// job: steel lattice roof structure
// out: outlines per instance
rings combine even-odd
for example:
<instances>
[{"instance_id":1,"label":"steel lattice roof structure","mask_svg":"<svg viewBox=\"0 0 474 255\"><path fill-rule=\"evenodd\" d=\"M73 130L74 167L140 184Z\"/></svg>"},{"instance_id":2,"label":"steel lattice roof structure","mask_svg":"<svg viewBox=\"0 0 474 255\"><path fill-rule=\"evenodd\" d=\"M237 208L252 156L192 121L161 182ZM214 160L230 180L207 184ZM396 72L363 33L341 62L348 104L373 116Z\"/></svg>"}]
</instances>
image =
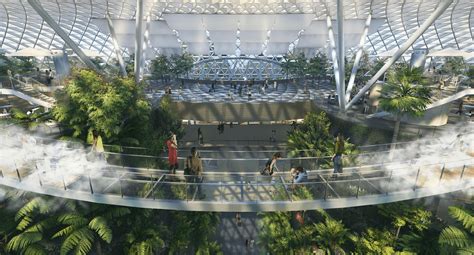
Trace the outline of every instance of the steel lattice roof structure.
<instances>
[{"instance_id":1,"label":"steel lattice roof structure","mask_svg":"<svg viewBox=\"0 0 474 255\"><path fill-rule=\"evenodd\" d=\"M328 41L327 37L326 18L336 19L336 0L199 0L195 1L179 0L168 1L160 0L144 0L144 57L149 60L159 53L169 54L180 53L184 50L197 56L220 55L232 56L283 55L292 51L303 52L309 55L327 47ZM107 25L106 17L108 12L116 31L116 40L124 56L132 54L134 49L136 8L137 0L38 0L41 5L79 47L83 49L96 51L107 60L115 57L112 37ZM367 16L372 13L372 21L364 46L369 53L376 55L398 49L433 11L441 0L344 0L345 34L346 52L357 46ZM0 48L8 52L13 52L26 48L60 49L67 48L64 42L32 7L27 0L0 0ZM417 48L427 48L431 52L443 49L454 49L474 53L474 0L454 0L443 13L416 41L408 51Z\"/></svg>"}]
</instances>

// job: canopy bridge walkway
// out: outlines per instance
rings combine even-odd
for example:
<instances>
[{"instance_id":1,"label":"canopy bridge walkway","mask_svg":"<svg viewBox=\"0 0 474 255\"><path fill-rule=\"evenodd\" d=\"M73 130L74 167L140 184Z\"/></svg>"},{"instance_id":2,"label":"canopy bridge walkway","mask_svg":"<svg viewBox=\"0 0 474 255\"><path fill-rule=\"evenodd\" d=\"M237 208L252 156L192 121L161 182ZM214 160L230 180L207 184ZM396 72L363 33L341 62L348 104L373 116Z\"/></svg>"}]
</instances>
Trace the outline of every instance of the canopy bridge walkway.
<instances>
[{"instance_id":1,"label":"canopy bridge walkway","mask_svg":"<svg viewBox=\"0 0 474 255\"><path fill-rule=\"evenodd\" d=\"M474 186L474 156L466 152L453 158L453 154L433 157L412 155L406 159L390 160L392 152L383 151L358 154L344 159L347 166L341 174L333 174L331 169L308 168L308 181L294 184L288 171L280 171L271 176L261 176L254 167L258 165L259 159L214 159L224 162L226 167L220 167L214 171L207 171L201 176L186 176L181 173L174 175L167 174L166 170L155 169L146 165L134 166L113 163L118 160L132 162L123 158L132 158L136 161L144 161L145 156L151 161L153 156L112 153L106 153L107 163L102 160L73 162L68 165L59 163L59 159L49 158L38 158L17 162L12 166L0 166L0 185L31 192L58 197L105 204L144 208L193 211L246 212L273 211L288 211L353 207L386 203L432 196L469 189ZM326 157L287 158L278 163L281 169L302 164L308 166L317 161L329 161ZM240 171L231 169L235 164L248 163L254 171ZM321 162L320 167L329 167Z\"/></svg>"}]
</instances>

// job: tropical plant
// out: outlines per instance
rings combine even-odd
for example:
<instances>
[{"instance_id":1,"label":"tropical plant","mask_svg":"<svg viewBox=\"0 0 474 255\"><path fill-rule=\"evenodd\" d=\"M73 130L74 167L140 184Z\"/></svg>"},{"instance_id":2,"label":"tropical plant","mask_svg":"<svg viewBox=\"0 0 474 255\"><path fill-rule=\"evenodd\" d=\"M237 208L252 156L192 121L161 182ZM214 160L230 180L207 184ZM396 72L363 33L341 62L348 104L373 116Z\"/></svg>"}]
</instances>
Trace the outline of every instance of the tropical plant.
<instances>
[{"instance_id":1,"label":"tropical plant","mask_svg":"<svg viewBox=\"0 0 474 255\"><path fill-rule=\"evenodd\" d=\"M448 254L474 254L474 218L472 210L462 208L453 206L448 208L450 216L460 223L461 227L455 226L449 226L443 229L439 237L438 241L442 248L443 253Z\"/></svg>"},{"instance_id":2,"label":"tropical plant","mask_svg":"<svg viewBox=\"0 0 474 255\"><path fill-rule=\"evenodd\" d=\"M163 250L165 243L163 239L164 233L159 229L164 229L165 227L158 223L154 224L150 224L150 220L154 218L154 214L153 210L143 209L137 209L132 211L133 224L127 225L128 229L123 231L127 231L124 238L126 242L121 242L125 244L125 253L133 255L151 255Z\"/></svg>"},{"instance_id":3,"label":"tropical plant","mask_svg":"<svg viewBox=\"0 0 474 255\"><path fill-rule=\"evenodd\" d=\"M12 122L13 123L17 125L22 126L25 128L33 128L39 125L39 124L52 119L52 117L51 112L45 112L44 109L39 109L32 113L28 114L21 110L17 108L12 108L10 112L12 119L11 118Z\"/></svg>"},{"instance_id":4,"label":"tropical plant","mask_svg":"<svg viewBox=\"0 0 474 255\"><path fill-rule=\"evenodd\" d=\"M151 70L152 76L156 79L160 79L164 82L165 77L171 74L171 64L169 59L164 55L160 55L153 59L151 65Z\"/></svg>"},{"instance_id":5,"label":"tropical plant","mask_svg":"<svg viewBox=\"0 0 474 255\"><path fill-rule=\"evenodd\" d=\"M328 70L329 66L329 62L327 57L325 53L318 52L314 57L310 59L307 65L307 74L309 74L314 80L315 78L319 81L320 81L326 77Z\"/></svg>"},{"instance_id":6,"label":"tropical plant","mask_svg":"<svg viewBox=\"0 0 474 255\"><path fill-rule=\"evenodd\" d=\"M171 65L171 72L175 74L176 78L185 74L187 75L190 70L191 70L194 63L194 60L191 54L187 53L184 53L180 55L175 55L171 56L171 61L170 59Z\"/></svg>"},{"instance_id":7,"label":"tropical plant","mask_svg":"<svg viewBox=\"0 0 474 255\"><path fill-rule=\"evenodd\" d=\"M147 123L150 113L150 105L143 95L140 86L135 83L133 79L129 77L125 78L115 77L110 81L91 70L74 70L66 88L57 95L58 101L57 105L53 109L53 116L61 123L74 130L73 137L85 137L91 128L96 130L105 135L106 140L110 142L119 142L125 138L130 143L137 145L143 138L146 134L143 123Z\"/></svg>"},{"instance_id":8,"label":"tropical plant","mask_svg":"<svg viewBox=\"0 0 474 255\"><path fill-rule=\"evenodd\" d=\"M95 246L97 254L102 254L102 249L101 240L109 244L112 242L112 229L111 224L114 219L129 214L130 212L129 208L98 205L96 204L91 204L89 208L84 209L84 208L73 205L68 212L57 215L57 221L61 226L60 230L53 234L52 238L62 238L62 243L60 249L60 255L68 255L71 251L75 254L88 254Z\"/></svg>"},{"instance_id":9,"label":"tropical plant","mask_svg":"<svg viewBox=\"0 0 474 255\"><path fill-rule=\"evenodd\" d=\"M15 219L18 223L16 228L18 232L10 239L6 247L8 253L14 252L20 254L28 254L43 255L50 254L54 249L49 237L53 228L56 226L56 219L55 215L50 215L52 207L53 209L56 202L50 198L46 200L41 197L36 197L31 199L18 210L16 214Z\"/></svg>"},{"instance_id":10,"label":"tropical plant","mask_svg":"<svg viewBox=\"0 0 474 255\"><path fill-rule=\"evenodd\" d=\"M318 160L317 165L313 166L317 168L321 166L327 167L330 163L330 158L334 153L334 138L330 134L330 129L331 123L326 113L324 112L310 112L305 117L302 123L295 130L289 131L287 143L289 151L288 156L293 157L297 156L304 157L327 157L327 158ZM355 151L354 147L346 138L345 147L345 154L353 154Z\"/></svg>"},{"instance_id":11,"label":"tropical plant","mask_svg":"<svg viewBox=\"0 0 474 255\"><path fill-rule=\"evenodd\" d=\"M372 228L368 228L365 232L360 235L356 234L350 234L349 236L350 240L354 243L355 249L356 254L379 255L390 255L396 253L393 245L395 239L392 233L386 230L380 230Z\"/></svg>"},{"instance_id":12,"label":"tropical plant","mask_svg":"<svg viewBox=\"0 0 474 255\"><path fill-rule=\"evenodd\" d=\"M461 74L465 71L466 67L463 57L445 57L445 62L440 69L440 73L442 74L456 76Z\"/></svg>"},{"instance_id":13,"label":"tropical plant","mask_svg":"<svg viewBox=\"0 0 474 255\"><path fill-rule=\"evenodd\" d=\"M392 139L393 144L397 142L400 126L401 118L406 115L411 116L422 116L424 113L426 108L430 101L430 92L428 88L422 85L424 81L421 68L411 68L405 65L404 65L389 73L389 77L387 83L383 85L380 98L380 108L395 115L395 124Z\"/></svg>"},{"instance_id":14,"label":"tropical plant","mask_svg":"<svg viewBox=\"0 0 474 255\"><path fill-rule=\"evenodd\" d=\"M343 225L342 221L333 219L333 218L323 211L320 211L324 217L324 222L314 223L315 234L314 238L315 242L319 244L319 246L332 254L338 254L343 251L342 246L349 238L349 233L347 228Z\"/></svg>"},{"instance_id":15,"label":"tropical plant","mask_svg":"<svg viewBox=\"0 0 474 255\"><path fill-rule=\"evenodd\" d=\"M306 228L300 228L292 224L292 219L293 213L287 212L275 212L271 213L261 213L262 217L260 223L260 227L258 244L262 246L272 254L293 254L298 250L304 250L306 246L309 246L311 234L309 233L310 229ZM306 243L305 240L309 240Z\"/></svg>"},{"instance_id":16,"label":"tropical plant","mask_svg":"<svg viewBox=\"0 0 474 255\"><path fill-rule=\"evenodd\" d=\"M411 204L407 202L400 202L394 203L385 204L377 206L379 214L388 218L396 229L395 234L395 241L399 236L402 228L406 226L411 230L417 231L418 233L423 231L429 228L431 224L431 220L432 214L431 212L418 205Z\"/></svg>"},{"instance_id":17,"label":"tropical plant","mask_svg":"<svg viewBox=\"0 0 474 255\"><path fill-rule=\"evenodd\" d=\"M293 77L298 78L302 77L306 74L308 65L307 61L303 53L299 53L301 54L291 54L286 56L285 60L281 65L283 70L287 75L287 79L289 74L293 76Z\"/></svg>"}]
</instances>

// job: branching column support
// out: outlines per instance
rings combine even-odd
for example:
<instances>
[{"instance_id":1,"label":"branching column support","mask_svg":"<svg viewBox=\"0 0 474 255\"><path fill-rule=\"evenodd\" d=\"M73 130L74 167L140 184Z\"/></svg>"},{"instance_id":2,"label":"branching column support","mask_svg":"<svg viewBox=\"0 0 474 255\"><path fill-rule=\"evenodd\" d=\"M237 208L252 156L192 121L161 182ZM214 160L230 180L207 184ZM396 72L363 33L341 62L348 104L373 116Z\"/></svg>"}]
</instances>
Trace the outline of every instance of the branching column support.
<instances>
[{"instance_id":1,"label":"branching column support","mask_svg":"<svg viewBox=\"0 0 474 255\"><path fill-rule=\"evenodd\" d=\"M347 88L345 98L346 103L348 103L350 98L351 93L353 88L356 75L356 74L358 70L360 60L362 56L363 50L370 25L371 21L371 14L369 14L367 18L363 32L361 35L360 42L359 40L358 50L356 54L350 77Z\"/></svg>"},{"instance_id":2,"label":"branching column support","mask_svg":"<svg viewBox=\"0 0 474 255\"><path fill-rule=\"evenodd\" d=\"M137 0L136 13L135 17L136 21L135 42L135 57L134 64L135 80L138 84L139 80L140 82L141 68L142 57L143 45L143 0Z\"/></svg>"},{"instance_id":3,"label":"branching column support","mask_svg":"<svg viewBox=\"0 0 474 255\"><path fill-rule=\"evenodd\" d=\"M41 16L46 23L54 30L57 35L61 37L64 42L76 53L80 60L90 68L98 72L100 71L97 67L90 59L76 44L69 36L59 25L47 12L41 5L37 0L28 0L28 2L36 12L40 16Z\"/></svg>"},{"instance_id":4,"label":"branching column support","mask_svg":"<svg viewBox=\"0 0 474 255\"><path fill-rule=\"evenodd\" d=\"M344 36L344 9L343 0L337 0L337 12L338 34L338 38L337 42L338 48L338 54L339 76L339 87L337 87L338 96L340 111L345 111L345 102L346 104L345 97L345 59Z\"/></svg>"},{"instance_id":5,"label":"branching column support","mask_svg":"<svg viewBox=\"0 0 474 255\"><path fill-rule=\"evenodd\" d=\"M439 16L441 16L453 1L454 0L441 0L437 7L434 11L423 23L408 39L395 53L385 64L364 86L350 102L346 105L346 109L348 109L367 92L378 79L381 76L395 63L414 42L428 29Z\"/></svg>"},{"instance_id":6,"label":"branching column support","mask_svg":"<svg viewBox=\"0 0 474 255\"><path fill-rule=\"evenodd\" d=\"M339 93L340 89L340 78L339 73L340 71L338 63L336 48L333 30L331 18L328 14L327 19L327 24L329 39L331 56L333 63L334 78L335 78L337 92ZM341 96L338 97L341 98Z\"/></svg>"},{"instance_id":7,"label":"branching column support","mask_svg":"<svg viewBox=\"0 0 474 255\"><path fill-rule=\"evenodd\" d=\"M114 27L113 22L108 12L106 16L109 30L111 35L115 53L120 66L120 69L123 77L126 77L127 75L125 64L120 50L120 46L118 44L116 35Z\"/></svg>"}]
</instances>

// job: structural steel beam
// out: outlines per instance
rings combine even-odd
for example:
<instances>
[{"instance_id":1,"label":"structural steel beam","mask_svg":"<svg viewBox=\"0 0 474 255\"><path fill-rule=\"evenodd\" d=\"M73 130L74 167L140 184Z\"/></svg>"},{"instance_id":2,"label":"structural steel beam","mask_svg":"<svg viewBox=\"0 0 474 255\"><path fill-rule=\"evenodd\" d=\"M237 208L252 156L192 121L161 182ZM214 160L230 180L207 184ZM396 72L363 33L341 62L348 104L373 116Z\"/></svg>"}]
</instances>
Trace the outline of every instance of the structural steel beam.
<instances>
[{"instance_id":1,"label":"structural steel beam","mask_svg":"<svg viewBox=\"0 0 474 255\"><path fill-rule=\"evenodd\" d=\"M327 17L327 24L329 40L330 45L331 55L333 63L333 68L336 85L336 89L339 96L337 97L342 98L343 98L340 93L340 86L341 88L340 81L340 77L339 72L340 74L340 69L338 63L336 48L333 30L331 19L329 15ZM339 99L339 103L341 102ZM341 106L340 103L339 106Z\"/></svg>"},{"instance_id":2,"label":"structural steel beam","mask_svg":"<svg viewBox=\"0 0 474 255\"><path fill-rule=\"evenodd\" d=\"M346 110L348 109L368 91L378 79L381 76L396 62L415 41L428 29L439 16L441 16L453 1L454 0L441 0L437 7L434 11L423 23L408 39L401 47L385 64L366 84L357 94L346 106Z\"/></svg>"},{"instance_id":3,"label":"structural steel beam","mask_svg":"<svg viewBox=\"0 0 474 255\"><path fill-rule=\"evenodd\" d=\"M90 68L98 72L100 71L97 67L84 53L74 42L68 35L59 25L47 12L41 5L37 0L28 0L28 2L40 17L41 16L43 19L63 40L77 55L83 63L87 65Z\"/></svg>"},{"instance_id":4,"label":"structural steel beam","mask_svg":"<svg viewBox=\"0 0 474 255\"><path fill-rule=\"evenodd\" d=\"M120 66L120 69L123 77L127 76L127 74L124 60L123 59L120 49L120 47L118 44L116 35L112 19L111 18L109 13L107 12L106 18L107 20L109 30L111 35L115 53Z\"/></svg>"},{"instance_id":5,"label":"structural steel beam","mask_svg":"<svg viewBox=\"0 0 474 255\"><path fill-rule=\"evenodd\" d=\"M138 82L140 81L141 65L142 60L143 42L143 0L137 0L136 11L135 20L136 18L135 45L135 59L134 63L135 81Z\"/></svg>"},{"instance_id":6,"label":"structural steel beam","mask_svg":"<svg viewBox=\"0 0 474 255\"><path fill-rule=\"evenodd\" d=\"M341 111L345 111L345 59L344 36L344 7L343 0L337 0L337 11L338 33L338 53L339 75L339 86L337 89L339 97L338 96L339 102L339 106Z\"/></svg>"},{"instance_id":7,"label":"structural steel beam","mask_svg":"<svg viewBox=\"0 0 474 255\"><path fill-rule=\"evenodd\" d=\"M371 21L371 14L369 14L367 18L363 32L361 35L358 47L358 51L357 51L352 69L350 78L348 84L345 96L345 102L348 103L350 98L350 95L352 91L357 71L358 71L359 63L362 56L363 51L365 43L365 39L367 38L368 31Z\"/></svg>"}]
</instances>

